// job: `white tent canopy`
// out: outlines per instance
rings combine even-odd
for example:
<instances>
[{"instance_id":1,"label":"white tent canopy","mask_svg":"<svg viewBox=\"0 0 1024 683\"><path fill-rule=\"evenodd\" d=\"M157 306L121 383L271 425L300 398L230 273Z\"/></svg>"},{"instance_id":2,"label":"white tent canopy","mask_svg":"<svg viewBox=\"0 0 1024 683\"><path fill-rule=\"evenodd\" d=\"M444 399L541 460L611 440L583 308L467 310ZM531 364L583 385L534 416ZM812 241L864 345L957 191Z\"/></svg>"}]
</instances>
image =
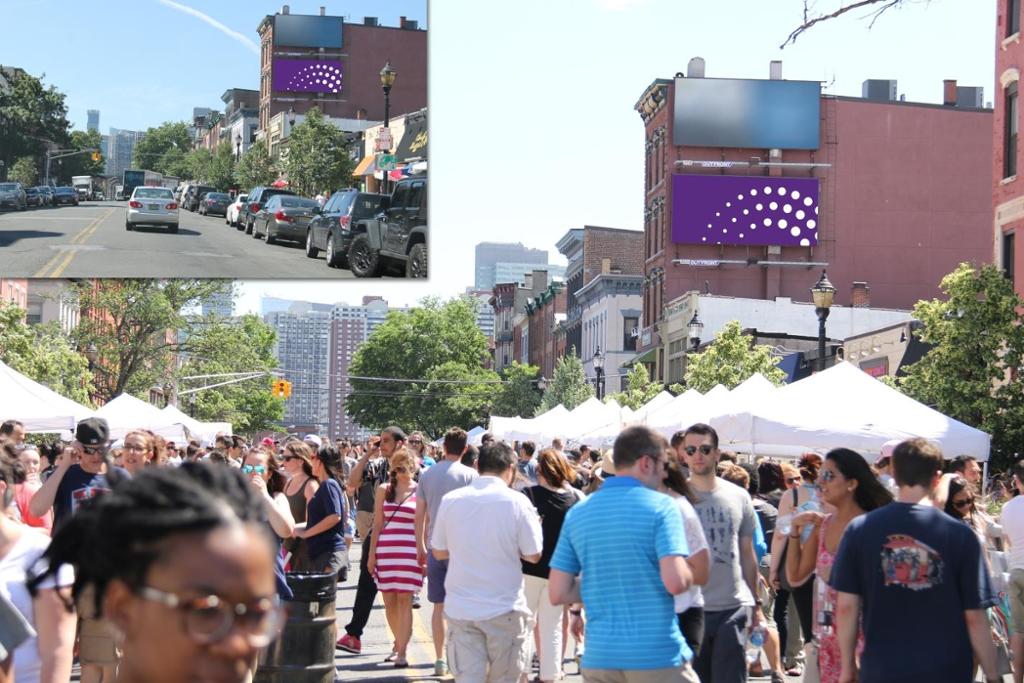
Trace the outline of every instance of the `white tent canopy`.
<instances>
[{"instance_id":1,"label":"white tent canopy","mask_svg":"<svg viewBox=\"0 0 1024 683\"><path fill-rule=\"evenodd\" d=\"M27 432L50 432L73 431L77 422L92 415L93 410L60 395L0 362L0 422L10 419L18 420L24 425Z\"/></svg>"},{"instance_id":2,"label":"white tent canopy","mask_svg":"<svg viewBox=\"0 0 1024 683\"><path fill-rule=\"evenodd\" d=\"M777 390L769 401L749 412L749 434L738 430L728 435L730 441L751 442L758 453L771 454L776 447L819 449L845 447L864 452L871 461L877 456L882 445L888 440L921 437L938 444L949 459L962 454L970 455L981 461L988 461L991 436L918 402L872 377L847 362L842 362L826 370Z\"/></svg>"},{"instance_id":3,"label":"white tent canopy","mask_svg":"<svg viewBox=\"0 0 1024 683\"><path fill-rule=\"evenodd\" d=\"M173 423L179 423L186 427L191 436L202 440L208 443L212 443L218 434L232 434L232 424L227 422L202 422L186 414L175 406L169 405L159 411Z\"/></svg>"},{"instance_id":4,"label":"white tent canopy","mask_svg":"<svg viewBox=\"0 0 1024 683\"><path fill-rule=\"evenodd\" d=\"M131 395L121 394L110 401L94 413L95 416L105 419L108 423L111 439L123 438L127 433L135 429L148 429L169 440L182 443L188 439L182 422L173 418L154 406Z\"/></svg>"}]
</instances>

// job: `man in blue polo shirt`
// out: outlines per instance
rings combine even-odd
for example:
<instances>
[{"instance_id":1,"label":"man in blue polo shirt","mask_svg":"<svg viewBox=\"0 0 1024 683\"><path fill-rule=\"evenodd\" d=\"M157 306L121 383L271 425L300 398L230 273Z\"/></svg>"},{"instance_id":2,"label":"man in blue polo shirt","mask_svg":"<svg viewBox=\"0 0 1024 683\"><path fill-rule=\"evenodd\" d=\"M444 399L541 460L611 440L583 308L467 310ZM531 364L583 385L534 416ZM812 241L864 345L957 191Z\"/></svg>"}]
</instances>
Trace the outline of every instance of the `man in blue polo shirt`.
<instances>
[{"instance_id":1,"label":"man in blue polo shirt","mask_svg":"<svg viewBox=\"0 0 1024 683\"><path fill-rule=\"evenodd\" d=\"M693 657L681 634L674 611L673 595L685 592L693 579L684 559L689 552L681 517L674 500L654 490L665 477L667 445L662 437L645 426L633 426L620 433L612 449L617 477L607 479L598 492L569 509L550 566L549 590L552 604L582 603L586 609L586 647L582 663L583 679L589 683L628 683L641 678L646 683L699 683L689 661ZM580 630L582 616L573 609L573 632Z\"/></svg>"}]
</instances>

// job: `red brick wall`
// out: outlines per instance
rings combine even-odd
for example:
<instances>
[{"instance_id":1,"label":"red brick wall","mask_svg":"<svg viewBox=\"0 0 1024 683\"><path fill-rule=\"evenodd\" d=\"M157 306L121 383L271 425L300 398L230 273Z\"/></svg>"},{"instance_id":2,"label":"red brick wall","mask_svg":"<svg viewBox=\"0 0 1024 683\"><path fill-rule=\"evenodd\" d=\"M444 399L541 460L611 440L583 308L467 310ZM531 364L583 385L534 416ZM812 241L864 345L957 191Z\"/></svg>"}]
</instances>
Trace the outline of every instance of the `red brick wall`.
<instances>
[{"instance_id":1,"label":"red brick wall","mask_svg":"<svg viewBox=\"0 0 1024 683\"><path fill-rule=\"evenodd\" d=\"M1019 70L1024 68L1024 45L1019 41L1010 41L1004 48L1002 44L1007 35L1007 2L999 0L995 40L996 49L995 82L993 125L991 130L992 162L992 200L994 212L1000 212L1000 207L1016 200L1024 201L1024 156L1021 151L1022 128L1018 119L1017 171L1015 179L1004 182L1004 140L1006 120L1006 103L1005 92L1001 84L1001 76L1009 69L1015 68ZM1015 291L1024 297L1024 216L1005 220L994 214L994 225L1002 225L993 231L991 250L994 257L1001 256L1003 235L1011 232L1015 234L1014 275ZM1018 116L1023 102L1022 84L1018 81ZM1002 266L1002 258L996 264Z\"/></svg>"},{"instance_id":2,"label":"red brick wall","mask_svg":"<svg viewBox=\"0 0 1024 683\"><path fill-rule=\"evenodd\" d=\"M643 274L643 255L644 235L643 231L633 231L587 226L584 231L584 244L583 285L587 284L602 272L602 261L606 258L611 258L611 267L621 269L622 274Z\"/></svg>"}]
</instances>

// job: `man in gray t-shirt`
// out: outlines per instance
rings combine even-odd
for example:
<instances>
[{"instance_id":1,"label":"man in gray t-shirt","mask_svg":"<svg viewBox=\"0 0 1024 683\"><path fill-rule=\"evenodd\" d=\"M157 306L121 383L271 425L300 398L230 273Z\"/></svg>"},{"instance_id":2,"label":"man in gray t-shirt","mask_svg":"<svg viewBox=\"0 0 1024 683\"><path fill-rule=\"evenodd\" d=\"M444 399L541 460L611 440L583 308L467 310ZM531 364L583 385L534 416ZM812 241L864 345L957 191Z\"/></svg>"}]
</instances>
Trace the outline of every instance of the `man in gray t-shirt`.
<instances>
[{"instance_id":1,"label":"man in gray t-shirt","mask_svg":"<svg viewBox=\"0 0 1024 683\"><path fill-rule=\"evenodd\" d=\"M432 537L434 525L442 498L450 492L468 485L479 476L475 470L462 464L460 460L466 449L468 437L465 431L460 428L451 428L444 437L445 458L421 472L416 495L417 499L416 526L417 556L421 566L426 564L428 599L433 605L432 624L433 637L436 654L435 675L442 676L448 672L443 658L445 626L443 612L445 593L444 585L447 572L447 561L439 561L428 551L427 540Z\"/></svg>"},{"instance_id":2,"label":"man in gray t-shirt","mask_svg":"<svg viewBox=\"0 0 1024 683\"><path fill-rule=\"evenodd\" d=\"M700 519L711 552L708 582L702 587L705 628L699 651L693 662L694 669L701 681L745 682L748 678L745 656L746 630L762 625L763 617L760 609L749 609L755 602L759 573L753 544L756 516L749 494L741 488L715 475L719 456L717 433L711 426L698 423L688 428L683 435L683 458L691 473L689 484L696 498L694 505Z\"/></svg>"}]
</instances>

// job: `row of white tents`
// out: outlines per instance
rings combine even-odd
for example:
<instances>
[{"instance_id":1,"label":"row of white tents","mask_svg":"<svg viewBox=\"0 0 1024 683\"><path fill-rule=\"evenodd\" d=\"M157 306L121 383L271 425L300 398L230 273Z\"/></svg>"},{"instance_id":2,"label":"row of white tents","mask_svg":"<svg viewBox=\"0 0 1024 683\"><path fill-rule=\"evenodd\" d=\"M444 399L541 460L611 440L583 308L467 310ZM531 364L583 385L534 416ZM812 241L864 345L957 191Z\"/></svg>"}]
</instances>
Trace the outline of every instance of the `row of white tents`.
<instances>
[{"instance_id":1,"label":"row of white tents","mask_svg":"<svg viewBox=\"0 0 1024 683\"><path fill-rule=\"evenodd\" d=\"M112 439L120 439L133 429L149 429L169 440L180 444L194 438L211 443L218 433L232 434L232 425L226 422L203 423L169 405L162 410L129 394L119 395L98 409L92 409L60 395L0 362L0 421L14 419L22 422L29 433L62 433L66 438L73 431L77 422L92 416L104 418L108 423Z\"/></svg>"},{"instance_id":2,"label":"row of white tents","mask_svg":"<svg viewBox=\"0 0 1024 683\"><path fill-rule=\"evenodd\" d=\"M559 406L535 418L491 417L489 428L496 438L508 440L531 440L545 445L557 436L569 444L583 444L603 448L611 445L622 428L634 424L645 424L667 437L697 422L709 423L719 434L721 448L756 455L795 457L808 450L825 451L839 446L857 450L873 462L884 442L921 436L939 445L948 459L966 454L987 462L991 436L918 402L844 361L822 372L781 387L776 387L758 373L730 391L719 384L704 395L692 389L675 397L664 391L638 410L591 398L571 411Z\"/></svg>"}]
</instances>

